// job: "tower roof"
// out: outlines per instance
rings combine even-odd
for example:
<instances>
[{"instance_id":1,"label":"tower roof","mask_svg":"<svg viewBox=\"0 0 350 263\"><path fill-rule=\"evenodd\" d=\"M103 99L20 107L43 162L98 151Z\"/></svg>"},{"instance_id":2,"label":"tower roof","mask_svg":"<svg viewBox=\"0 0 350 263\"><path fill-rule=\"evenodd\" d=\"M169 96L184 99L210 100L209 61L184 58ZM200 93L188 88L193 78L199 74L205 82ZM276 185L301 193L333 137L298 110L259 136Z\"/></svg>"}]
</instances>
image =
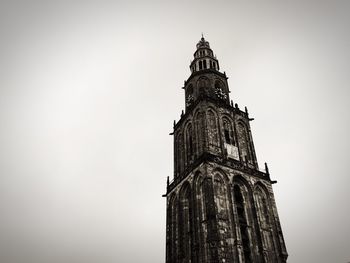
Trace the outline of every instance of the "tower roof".
<instances>
[{"instance_id":1,"label":"tower roof","mask_svg":"<svg viewBox=\"0 0 350 263\"><path fill-rule=\"evenodd\" d=\"M209 42L205 40L205 39L202 33L202 36L200 40L197 44L196 46L196 50L194 53L194 59L195 60L191 61L190 68L192 73L198 72L204 70L210 69L212 70L219 71L219 63L216 57L210 47Z\"/></svg>"}]
</instances>

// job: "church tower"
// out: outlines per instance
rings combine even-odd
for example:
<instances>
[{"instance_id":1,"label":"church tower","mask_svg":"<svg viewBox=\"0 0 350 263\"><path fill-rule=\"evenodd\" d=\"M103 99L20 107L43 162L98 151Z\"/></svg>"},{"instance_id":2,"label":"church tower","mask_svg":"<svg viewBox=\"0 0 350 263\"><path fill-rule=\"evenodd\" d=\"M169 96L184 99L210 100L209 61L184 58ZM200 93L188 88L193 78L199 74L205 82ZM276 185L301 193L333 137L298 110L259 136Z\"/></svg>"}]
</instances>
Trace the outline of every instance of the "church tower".
<instances>
[{"instance_id":1,"label":"church tower","mask_svg":"<svg viewBox=\"0 0 350 263\"><path fill-rule=\"evenodd\" d=\"M226 74L221 72L219 63L208 42L202 37L196 47L193 60L190 65L191 74L184 84L186 108L178 122L174 122L174 130L171 134L174 138L174 178L170 182L168 177L166 196L167 202L166 237L166 263L243 263L254 262L275 263L286 262L288 256L285 245L275 202L272 185L276 181L271 181L266 163L264 172L259 170L249 122L254 119L249 117L247 109L243 111L239 109L238 105L230 102L228 82Z\"/></svg>"}]
</instances>

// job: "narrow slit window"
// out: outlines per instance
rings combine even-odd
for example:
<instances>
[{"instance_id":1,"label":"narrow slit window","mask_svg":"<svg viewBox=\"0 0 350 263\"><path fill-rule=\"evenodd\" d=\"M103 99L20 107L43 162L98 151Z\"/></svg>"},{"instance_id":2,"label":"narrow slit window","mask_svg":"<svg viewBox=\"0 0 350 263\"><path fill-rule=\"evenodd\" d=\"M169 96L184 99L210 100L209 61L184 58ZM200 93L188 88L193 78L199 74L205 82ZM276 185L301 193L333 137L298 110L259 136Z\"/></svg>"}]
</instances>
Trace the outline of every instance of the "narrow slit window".
<instances>
[{"instance_id":1,"label":"narrow slit window","mask_svg":"<svg viewBox=\"0 0 350 263\"><path fill-rule=\"evenodd\" d=\"M224 130L225 138L226 143L231 144L230 136L229 132L230 131L226 129Z\"/></svg>"}]
</instances>

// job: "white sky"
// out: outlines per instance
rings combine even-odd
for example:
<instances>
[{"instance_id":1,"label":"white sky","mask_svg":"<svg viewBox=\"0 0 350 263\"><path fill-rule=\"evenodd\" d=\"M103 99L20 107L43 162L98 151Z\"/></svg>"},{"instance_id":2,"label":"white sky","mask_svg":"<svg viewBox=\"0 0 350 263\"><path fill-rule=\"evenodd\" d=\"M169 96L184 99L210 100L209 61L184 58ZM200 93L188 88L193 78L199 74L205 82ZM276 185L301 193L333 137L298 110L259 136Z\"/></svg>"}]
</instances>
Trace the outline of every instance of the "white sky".
<instances>
[{"instance_id":1,"label":"white sky","mask_svg":"<svg viewBox=\"0 0 350 263\"><path fill-rule=\"evenodd\" d=\"M81 1L2 1L0 5L0 121L0 263L81 262L108 263L165 262L165 200L161 196L165 191L166 177L173 174L173 149L171 133L174 119L178 120L184 105L183 82L190 74L188 66L202 31L230 79L231 98L243 108L247 105L251 116L255 118L251 125L259 163L268 162L272 178L278 180L274 188L280 218L291 263L350 262L349 162L349 140L350 24L350 3L346 1L294 1L290 3L276 1L236 2L128 1L123 2Z\"/></svg>"}]
</instances>

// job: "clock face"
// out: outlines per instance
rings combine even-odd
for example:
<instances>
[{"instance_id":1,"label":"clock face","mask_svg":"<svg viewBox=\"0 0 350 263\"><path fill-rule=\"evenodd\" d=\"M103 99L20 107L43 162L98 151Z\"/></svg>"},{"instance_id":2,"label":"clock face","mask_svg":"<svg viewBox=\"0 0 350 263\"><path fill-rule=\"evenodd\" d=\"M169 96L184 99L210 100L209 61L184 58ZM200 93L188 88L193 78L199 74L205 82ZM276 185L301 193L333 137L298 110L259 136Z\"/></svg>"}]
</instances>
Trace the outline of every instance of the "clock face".
<instances>
[{"instance_id":1,"label":"clock face","mask_svg":"<svg viewBox=\"0 0 350 263\"><path fill-rule=\"evenodd\" d=\"M216 95L219 99L223 99L223 100L227 98L227 96L221 87L219 87L215 89L215 93Z\"/></svg>"}]
</instances>

